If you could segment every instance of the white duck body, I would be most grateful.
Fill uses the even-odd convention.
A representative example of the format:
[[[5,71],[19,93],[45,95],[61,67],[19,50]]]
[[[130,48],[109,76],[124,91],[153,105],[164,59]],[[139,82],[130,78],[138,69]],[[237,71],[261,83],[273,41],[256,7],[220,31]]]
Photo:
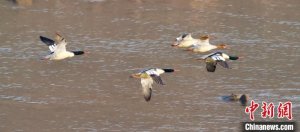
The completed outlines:
[[[193,45],[201,43],[200,40],[201,39],[195,39],[190,35],[192,34],[188,34],[182,41],[181,40],[177,46],[178,47],[183,48],[187,48],[193,46]]]
[[[209,36],[207,36],[209,35],[203,36],[200,38],[200,42],[194,45],[196,46],[189,48],[189,51],[197,52],[204,53],[202,52],[207,52],[211,50],[218,49],[224,49],[228,46],[226,44],[222,44],[214,45],[210,44],[209,40]]]
[[[50,53],[50,58],[48,59],[53,60],[61,60],[67,58],[69,58],[75,56],[74,53],[66,50],[66,46],[67,44],[65,40],[61,41],[61,42],[57,44],[57,47],[51,55]]]
[[[215,49],[219,48],[218,47],[209,43],[209,39],[205,39],[207,40],[200,40],[200,43],[197,43],[193,48],[192,46],[192,51],[195,52],[205,52]]]
[[[217,47],[213,45],[202,45],[198,46],[198,47],[193,49],[193,52],[201,52],[201,53],[210,51],[211,50],[218,48]]]

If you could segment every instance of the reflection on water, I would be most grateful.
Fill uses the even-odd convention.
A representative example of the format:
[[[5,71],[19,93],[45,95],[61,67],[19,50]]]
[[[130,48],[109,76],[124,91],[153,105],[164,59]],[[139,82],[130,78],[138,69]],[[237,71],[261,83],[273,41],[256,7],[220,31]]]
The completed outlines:
[[[39,131],[43,130],[54,131],[240,131],[240,122],[249,121],[249,117],[244,112],[244,107],[235,102],[224,102],[221,97],[232,93],[241,94],[247,94],[257,102],[263,101],[276,103],[292,100],[294,119],[298,119],[300,112],[298,108],[300,99],[299,80],[299,46],[300,14],[294,13],[299,11],[300,3],[296,0],[288,2],[271,0],[259,1],[248,1],[188,0],[184,1],[158,0],[149,1],[141,0],[8,0],[0,2],[1,21],[0,30],[0,73],[0,127],[0,131]],[[244,58],[229,64],[234,68],[229,70],[220,67],[214,74],[206,72],[204,63],[194,61],[202,54],[193,54],[170,46],[175,37],[183,32],[192,32],[195,37],[201,34],[210,34],[216,36],[210,43],[228,43],[231,48],[226,53],[243,56]],[[165,78],[166,86],[154,86],[154,98],[147,104],[143,99],[139,81],[129,78],[129,75],[144,67],[180,68],[179,72]],[[52,36],[56,32],[62,33],[68,41],[67,49],[72,50],[85,49],[89,54],[60,61],[43,61],[39,59],[49,53],[47,47],[39,39],[39,35]],[[256,119],[263,120],[258,113]],[[273,121],[283,121],[278,119],[269,119]]]

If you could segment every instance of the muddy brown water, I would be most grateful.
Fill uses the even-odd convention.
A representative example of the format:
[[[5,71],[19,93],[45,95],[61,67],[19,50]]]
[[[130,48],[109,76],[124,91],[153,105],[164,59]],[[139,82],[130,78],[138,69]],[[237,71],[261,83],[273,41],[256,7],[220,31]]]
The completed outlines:
[[[21,131],[30,132],[44,132],[124,131],[239,131],[241,127],[240,122],[250,121],[249,116],[243,112],[245,108],[236,102],[224,102],[220,97],[234,93],[242,93],[249,94],[250,98],[260,103],[263,101],[272,102],[276,105],[280,102],[293,101],[293,121],[300,120],[300,73],[299,67],[300,47],[299,43],[300,33],[300,1],[294,0],[289,1],[271,0],[251,0],[247,1],[233,0],[224,1],[218,0],[177,0],[42,0],[0,0],[0,7],[0,118],[0,132],[7,132]],[[229,54],[238,55],[245,57],[237,61],[230,61],[231,70],[218,67],[215,73],[208,73],[205,69],[205,64],[194,60],[202,55],[190,53],[170,46],[175,38],[182,32],[191,32],[196,37],[202,34],[209,34],[216,37],[211,40],[211,44],[224,43],[230,44],[230,49],[224,51]],[[89,54],[60,61],[43,61],[39,59],[48,53],[48,48],[39,41],[39,35],[53,37],[55,32],[61,33],[69,41],[67,49],[74,50],[85,49]],[[161,75],[167,85],[163,86],[154,85],[153,97],[149,103],[144,101],[139,80],[132,79],[128,76],[140,69],[148,67],[177,68],[180,72]],[[256,121],[286,121],[286,119],[262,119],[258,110],[255,114]]]

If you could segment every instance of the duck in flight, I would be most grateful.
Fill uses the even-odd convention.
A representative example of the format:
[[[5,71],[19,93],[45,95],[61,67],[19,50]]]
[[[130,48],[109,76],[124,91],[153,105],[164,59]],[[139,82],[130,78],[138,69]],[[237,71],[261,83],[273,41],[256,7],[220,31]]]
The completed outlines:
[[[136,78],[141,79],[141,83],[143,90],[144,98],[146,102],[150,101],[152,93],[152,86],[153,82],[157,82],[156,83],[161,85],[165,85],[165,84],[162,80],[160,76],[161,74],[166,73],[171,73],[179,70],[171,69],[151,68],[148,68],[150,69],[145,69],[137,73],[131,75],[132,78]]]
[[[216,68],[217,63],[218,64],[225,68],[230,69],[230,68],[227,62],[226,61],[227,59],[232,60],[236,60],[240,58],[241,57],[235,56],[230,56],[222,52],[216,52],[206,55],[203,56],[199,59],[196,60],[205,60],[206,64],[206,68],[208,72],[215,72]]]
[[[50,52],[51,53],[42,59],[49,60],[61,60],[63,59],[72,57],[76,55],[80,55],[84,54],[84,51],[67,51],[66,48],[67,42],[60,34],[56,33],[55,41],[46,37],[42,36],[40,36],[40,40],[49,47]]]

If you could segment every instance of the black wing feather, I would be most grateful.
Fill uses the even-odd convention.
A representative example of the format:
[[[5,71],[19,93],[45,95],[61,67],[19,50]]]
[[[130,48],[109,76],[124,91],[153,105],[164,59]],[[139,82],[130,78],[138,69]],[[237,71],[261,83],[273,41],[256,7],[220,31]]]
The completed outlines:
[[[153,80],[158,84],[163,85],[165,85],[162,80],[161,77],[154,74],[153,74],[151,75],[150,75]]]
[[[225,61],[219,61],[218,64],[219,64],[225,68],[228,68],[229,70],[229,66],[227,62]]]
[[[54,45],[55,43],[55,41],[46,37],[40,36],[40,40],[48,46]]]

